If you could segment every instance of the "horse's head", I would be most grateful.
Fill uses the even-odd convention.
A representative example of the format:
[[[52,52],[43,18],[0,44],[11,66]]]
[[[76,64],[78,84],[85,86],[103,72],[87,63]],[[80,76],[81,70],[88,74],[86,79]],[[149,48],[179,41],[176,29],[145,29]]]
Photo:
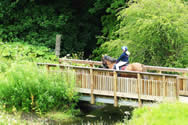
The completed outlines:
[[[113,67],[116,61],[117,60],[112,58],[112,57],[105,55],[103,55],[102,58],[102,64],[104,68],[114,69],[113,68]]]
[[[102,55],[102,64],[103,68],[109,68],[106,61],[105,56],[106,55]]]

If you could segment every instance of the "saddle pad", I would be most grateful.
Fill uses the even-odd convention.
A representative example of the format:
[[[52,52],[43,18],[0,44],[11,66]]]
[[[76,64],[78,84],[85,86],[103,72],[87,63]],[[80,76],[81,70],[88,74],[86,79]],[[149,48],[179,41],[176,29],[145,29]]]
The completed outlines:
[[[127,66],[123,66],[122,68],[121,66],[121,70],[125,70]]]

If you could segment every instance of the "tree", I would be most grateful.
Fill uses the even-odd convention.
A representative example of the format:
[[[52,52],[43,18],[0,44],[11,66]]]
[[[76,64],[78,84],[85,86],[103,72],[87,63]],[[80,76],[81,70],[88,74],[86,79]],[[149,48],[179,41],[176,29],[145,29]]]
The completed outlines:
[[[26,42],[30,44],[39,45],[44,45],[54,50],[55,44],[55,38],[57,33],[62,35],[61,57],[69,53],[76,53],[85,51],[85,56],[89,56],[94,48],[96,47],[96,34],[99,34],[101,26],[100,17],[92,15],[87,11],[93,6],[94,1],[82,0],[49,0],[48,1],[44,0],[0,0],[0,39],[5,42]]]
[[[153,65],[170,66],[183,67],[188,66],[188,25],[187,21],[188,17],[188,6],[180,0],[134,0],[134,2],[130,4],[129,8],[125,9],[118,13],[118,19],[120,22],[120,28],[115,32],[116,40],[112,40],[108,41],[101,45],[100,52],[104,53],[108,53],[112,56],[117,56],[121,53],[120,49],[121,45],[128,45],[129,49],[131,52],[131,61],[135,61],[146,64]],[[115,50],[115,46],[119,48]]]

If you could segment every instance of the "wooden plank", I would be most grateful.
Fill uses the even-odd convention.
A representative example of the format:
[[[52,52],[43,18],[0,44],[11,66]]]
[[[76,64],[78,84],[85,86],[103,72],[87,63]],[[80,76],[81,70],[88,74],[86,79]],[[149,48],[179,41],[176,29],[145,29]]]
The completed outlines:
[[[143,95],[140,97],[140,99],[148,101],[160,101],[160,103],[163,99],[163,97],[159,96],[144,95]],[[138,94],[134,94],[121,92],[117,92],[117,97],[125,98],[132,99],[138,99]]]
[[[176,99],[179,100],[179,79],[177,75],[175,86],[176,85],[175,89],[176,93]]]
[[[113,74],[114,76],[114,106],[117,107],[118,105],[117,94],[116,96],[117,88],[117,72],[115,70]]]
[[[61,59],[60,57],[59,62],[60,63],[64,62],[77,63],[84,64],[88,64],[93,67],[93,65],[102,65],[102,62],[101,61],[97,61],[85,60],[69,59],[62,59],[64,58]]]
[[[178,68],[166,67],[152,66],[150,66],[144,65],[144,68],[148,70],[152,70],[163,71],[176,72],[188,73],[188,68]]]
[[[165,98],[166,94],[166,80],[165,76],[162,76],[163,90],[162,88],[163,92],[163,100]]]
[[[188,90],[187,86],[188,88],[187,84],[187,80],[185,79],[183,79],[182,83],[183,81],[182,85],[183,83],[183,89],[184,91],[188,91]],[[186,77],[186,73],[183,73],[183,77]]]
[[[141,76],[138,72],[137,77],[137,91],[138,97],[139,107],[143,106],[142,105],[140,92],[141,80]]]
[[[179,95],[188,96],[188,91],[185,91],[179,90]]]
[[[93,92],[94,88],[93,77],[93,71],[94,70],[90,69],[90,80],[91,84],[90,82],[91,86],[91,104],[94,104],[95,102],[95,98]]]
[[[137,94],[133,94],[122,92],[118,92],[116,93],[117,97],[132,99],[138,99],[138,95]],[[113,99],[114,95],[114,92],[112,91],[105,91],[95,90],[92,92],[96,95],[99,95],[105,97],[112,97]],[[161,101],[164,99],[160,96],[152,96],[144,95],[140,97],[142,98],[141,99],[145,100],[154,101]],[[78,88],[77,91],[78,92],[85,94],[90,94],[91,90],[89,89]]]

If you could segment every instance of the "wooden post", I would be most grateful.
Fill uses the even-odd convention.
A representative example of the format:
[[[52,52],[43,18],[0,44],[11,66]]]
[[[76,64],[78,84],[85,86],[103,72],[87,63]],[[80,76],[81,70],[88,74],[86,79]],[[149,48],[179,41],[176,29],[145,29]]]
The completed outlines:
[[[163,100],[165,98],[166,94],[166,79],[164,75],[162,77],[163,89]]]
[[[63,63],[62,62],[62,61],[59,57],[59,64]]]
[[[187,84],[185,79],[183,79],[183,86],[182,84],[183,88],[183,91],[187,91],[188,89],[187,88]],[[186,77],[186,73],[183,73],[183,77]]]
[[[113,72],[114,80],[114,106],[117,107],[118,105],[117,92],[117,72],[115,71]]]
[[[55,53],[58,58],[60,56],[60,52],[61,42],[61,36],[62,35],[58,34],[56,36],[56,42]]]
[[[94,63],[92,61],[89,65],[92,67],[94,67]]]
[[[50,68],[50,67],[51,66],[47,65],[46,66],[48,72],[49,74]]]
[[[89,103],[94,104],[95,102],[95,98],[93,93],[94,87],[93,73],[93,69],[90,69],[90,73],[91,85],[91,102]]]
[[[139,72],[137,75],[137,87],[138,99],[139,107],[143,106],[142,105],[140,92],[141,82],[141,76]]]
[[[175,92],[176,96],[176,99],[179,100],[179,80],[180,80],[178,76],[177,75],[176,80],[175,86],[176,84],[175,89],[175,90],[176,94]]]

